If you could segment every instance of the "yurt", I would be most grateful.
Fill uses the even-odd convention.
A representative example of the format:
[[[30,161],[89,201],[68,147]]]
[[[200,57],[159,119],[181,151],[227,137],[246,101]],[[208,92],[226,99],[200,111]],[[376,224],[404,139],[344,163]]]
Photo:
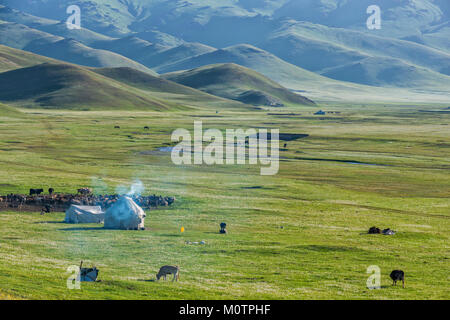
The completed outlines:
[[[145,229],[144,224],[144,220],[146,215],[143,209],[139,206],[129,197],[123,196],[106,211],[105,216],[104,227],[107,229],[136,230],[141,230]]]
[[[102,210],[100,206],[87,206],[71,205],[69,209],[67,209],[64,222],[67,223],[72,223],[76,224],[83,223],[103,223],[105,218],[105,214]]]

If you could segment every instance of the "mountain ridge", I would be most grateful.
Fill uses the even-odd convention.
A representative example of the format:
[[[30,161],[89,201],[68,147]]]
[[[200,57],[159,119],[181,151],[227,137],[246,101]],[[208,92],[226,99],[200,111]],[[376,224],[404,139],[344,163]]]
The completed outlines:
[[[284,103],[288,103],[304,105],[314,105],[314,102],[303,96],[292,92],[266,77],[250,69],[231,63],[210,65],[183,72],[170,73],[162,75],[166,79],[207,92],[211,94],[255,105],[266,105],[271,106],[276,105],[280,106]],[[260,101],[267,101],[265,103]]]

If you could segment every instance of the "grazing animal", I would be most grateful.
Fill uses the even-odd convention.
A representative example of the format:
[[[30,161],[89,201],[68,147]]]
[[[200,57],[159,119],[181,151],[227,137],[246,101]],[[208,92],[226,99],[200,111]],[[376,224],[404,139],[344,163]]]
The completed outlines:
[[[150,128],[147,126],[144,127],[145,130],[149,130]]]
[[[382,232],[383,235],[394,235],[395,233],[396,232],[388,228],[386,230],[385,228]]]
[[[376,227],[372,227],[370,228],[368,233],[371,234],[379,234],[381,233],[381,229],[380,229]]]
[[[49,188],[48,191],[51,196],[54,192],[54,188]]]
[[[227,233],[226,226],[227,226],[225,222],[222,222],[220,225],[220,231],[218,231],[222,234],[226,234]]]
[[[173,274],[174,276],[172,281],[178,281],[179,279],[179,274],[180,270],[178,266],[162,266],[156,276],[157,280],[160,280],[161,277],[164,277],[164,280],[166,280],[166,276],[170,274]]]
[[[33,194],[40,195],[44,190],[42,189],[30,189],[30,193],[29,191],[30,196],[35,195]]]
[[[391,285],[396,285],[397,281],[400,281],[401,279],[403,286],[404,289],[405,287],[405,275],[403,271],[401,270],[393,270],[390,275],[391,279],[393,280],[393,284]]]
[[[92,268],[82,268],[83,262],[84,261],[81,261],[80,266],[80,281],[85,282],[96,282],[98,277],[99,271],[95,266]]]
[[[116,126],[113,128],[117,129],[120,129],[120,126]]]

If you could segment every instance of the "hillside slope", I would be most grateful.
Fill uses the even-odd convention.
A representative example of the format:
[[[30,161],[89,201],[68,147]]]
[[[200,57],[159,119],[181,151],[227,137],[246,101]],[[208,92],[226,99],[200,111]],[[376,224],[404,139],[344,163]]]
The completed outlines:
[[[130,109],[153,110],[170,110],[183,109],[184,107],[154,97],[149,93],[102,76],[92,71],[74,65],[45,63],[39,65],[0,73],[0,101],[15,103],[27,106],[35,106],[52,108],[83,109]]]
[[[87,46],[73,39],[67,39],[44,32],[20,24],[7,22],[5,23],[0,23],[0,44],[57,59],[72,63],[93,67],[130,67],[153,74],[155,74],[152,70],[130,59],[115,53],[109,51],[94,49]]]
[[[7,101],[13,104],[30,106],[59,108],[92,109],[126,109],[173,110],[191,108],[233,108],[248,109],[249,106],[170,81],[160,77],[128,67],[108,68],[89,68],[70,64],[24,51],[0,45],[0,77],[2,81],[0,88],[0,100]],[[17,72],[6,72],[15,70]]]
[[[37,54],[46,56],[84,66],[95,67],[129,67],[146,72],[150,74],[156,75],[156,73],[150,69],[134,61],[123,56],[109,51],[96,49],[91,48],[71,39],[64,39],[56,42],[44,44],[41,43],[37,44],[33,43],[24,48],[24,50],[28,50]]]
[[[287,0],[271,17],[278,18],[287,17],[301,21],[305,21],[322,24],[327,26],[358,30],[370,34],[376,34],[380,36],[393,37],[399,38],[417,34],[426,27],[450,19],[450,13],[446,10],[448,7],[448,0],[380,0],[376,1],[370,0],[348,0],[344,1],[340,0],[306,0],[302,1],[294,0]],[[368,30],[366,27],[366,21],[369,16],[366,11],[369,6],[374,4],[379,6],[382,10],[382,30]]]
[[[38,55],[24,51],[12,48],[6,46],[0,45],[0,72],[3,72],[12,70],[44,63],[49,62],[58,62],[56,60]]]
[[[165,50],[154,55],[145,61],[142,61],[142,63],[156,71],[163,70],[167,66],[174,63],[178,63],[190,58],[215,51],[218,49],[198,43],[184,43],[184,44]]]
[[[404,65],[408,65],[412,68],[419,66],[446,75],[450,75],[450,53],[414,42],[372,35],[358,31],[327,27],[322,25],[286,20],[280,29],[273,32],[260,46],[288,62],[308,70],[321,73],[326,68],[343,66],[352,63],[370,61],[366,58],[373,58],[384,59],[383,68],[389,67],[392,62],[392,68],[396,68],[399,59]],[[387,83],[393,86],[398,85],[402,87],[409,79],[410,72],[403,75],[403,82],[392,81]],[[352,79],[348,77],[336,79],[360,83],[357,78]],[[420,72],[413,77],[420,78]],[[439,76],[434,81],[439,81]],[[381,68],[378,72],[384,72]],[[433,78],[429,75],[428,79]]]
[[[159,94],[166,97],[167,99],[176,97],[189,101],[194,101],[197,103],[213,104],[218,103],[226,103],[238,105],[229,100],[223,99],[218,96],[209,94],[199,90],[165,79],[165,78],[153,76],[147,73],[130,68],[123,67],[121,68],[104,68],[92,69],[94,72],[132,87],[151,92],[154,94]],[[240,104],[239,107],[243,107]]]
[[[229,99],[237,100],[246,103],[256,105],[267,105],[271,106],[275,105],[279,106],[286,103],[290,104],[313,105],[312,101],[281,86],[277,83],[258,73],[250,69],[234,64],[217,64],[202,67],[183,72],[176,72],[163,75],[163,77],[181,84],[188,86],[219,96]]]
[[[15,108],[4,104],[0,103],[0,117],[18,118],[22,118],[26,117],[26,115]]]
[[[432,90],[440,90],[445,91],[450,88],[450,76],[444,75],[426,68],[408,64],[401,60],[397,59],[373,57],[370,57],[356,62],[352,62],[347,64],[322,70],[320,73],[325,76],[334,79],[373,86],[407,88],[418,88]]]
[[[89,45],[95,41],[108,40],[110,38],[85,28],[69,30],[65,22],[39,17],[5,6],[0,5],[0,20],[24,25],[34,29],[48,33],[57,36],[74,39],[84,44]]]
[[[254,70],[264,75],[274,81],[281,83],[302,83],[306,81],[321,81],[323,77],[290,64],[263,50],[247,44],[242,44],[217,50],[174,63],[161,68],[159,72],[163,73],[198,68],[206,65],[226,63],[234,63]]]

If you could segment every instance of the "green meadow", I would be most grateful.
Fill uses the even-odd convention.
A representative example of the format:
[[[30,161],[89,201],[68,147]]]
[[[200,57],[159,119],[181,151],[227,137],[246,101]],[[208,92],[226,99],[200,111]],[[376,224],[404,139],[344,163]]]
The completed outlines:
[[[120,111],[77,111],[0,108],[0,194],[28,192],[29,188],[53,188],[58,192],[75,192],[78,187],[90,186],[98,193],[114,193],[117,187],[128,186],[137,178],[146,186],[145,193],[176,197],[175,205],[147,212],[146,231],[122,231],[104,230],[101,225],[71,225],[62,223],[65,213],[46,214],[8,211],[0,211],[0,299],[449,299],[450,159],[450,134],[448,105],[324,105],[314,107],[294,107],[253,110],[195,109],[172,112]],[[260,176],[260,166],[242,165],[208,165],[174,166],[169,152],[159,151],[161,147],[172,146],[171,135],[175,128],[193,129],[194,120],[202,120],[204,128],[279,128],[281,133],[310,135],[297,140],[280,142],[280,170],[276,176]],[[81,290],[67,289],[68,267],[79,264],[82,259],[86,266],[96,265],[100,270],[98,283],[81,283]],[[180,282],[154,281],[159,267],[168,264],[180,265]],[[368,266],[377,265],[381,270],[381,289],[367,290]],[[391,286],[390,272],[395,269],[405,270],[406,288]],[[370,226],[397,230],[394,236],[367,235]],[[228,235],[219,234],[219,223],[227,222]],[[340,111],[322,116],[312,115],[320,108],[326,111]],[[206,241],[205,245],[187,245],[186,241]]]

